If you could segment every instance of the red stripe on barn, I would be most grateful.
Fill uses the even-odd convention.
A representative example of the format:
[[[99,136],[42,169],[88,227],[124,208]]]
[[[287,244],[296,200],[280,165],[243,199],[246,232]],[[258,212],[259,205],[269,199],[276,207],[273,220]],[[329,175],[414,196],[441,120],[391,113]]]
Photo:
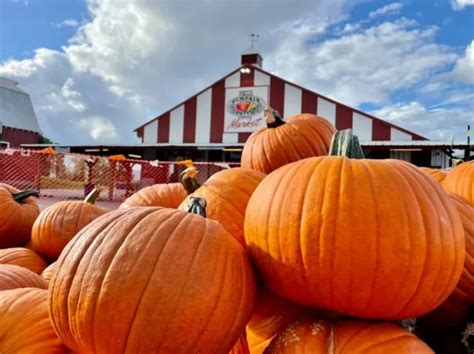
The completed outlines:
[[[238,136],[238,142],[241,143],[245,143],[248,138],[249,138],[252,133],[239,133]]]
[[[164,114],[158,119],[158,143],[169,143],[170,120],[170,112],[168,112]]]
[[[184,111],[184,115],[183,138],[183,143],[194,143],[196,139],[195,140],[196,124],[196,112],[197,100],[196,95],[189,100],[185,102]]]
[[[391,129],[390,125],[386,124],[383,122],[379,120],[373,119],[372,122],[372,140],[376,141],[381,140],[385,141],[386,140],[391,140]]]
[[[337,106],[336,104],[336,129],[339,130],[348,129],[352,128],[353,123],[352,122],[352,116],[353,112],[352,110],[348,108],[338,104]]]
[[[251,69],[251,73],[249,74],[245,74],[241,73],[240,75],[240,79],[241,87],[255,86],[254,85],[254,74],[255,70]],[[241,143],[245,143],[248,138],[251,134],[252,133],[238,133],[238,142]]]
[[[284,113],[284,100],[285,82],[277,77],[271,76],[270,85],[270,105],[273,109],[277,110],[282,116]]]
[[[301,112],[303,113],[307,113],[316,114],[317,112],[317,96],[316,96],[308,91],[307,90],[303,90],[302,95]]]
[[[211,122],[210,143],[222,143],[224,126],[224,120],[225,98],[225,80],[222,80],[216,84],[212,88],[211,114]]]

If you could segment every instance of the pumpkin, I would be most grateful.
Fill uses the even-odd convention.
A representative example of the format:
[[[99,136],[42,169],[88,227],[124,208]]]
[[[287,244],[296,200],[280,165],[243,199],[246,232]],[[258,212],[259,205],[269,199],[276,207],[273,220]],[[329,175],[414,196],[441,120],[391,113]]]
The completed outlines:
[[[257,170],[267,174],[284,165],[295,161],[310,157],[326,155],[328,154],[331,138],[336,129],[325,119],[312,114],[302,114],[296,115],[284,120],[279,117],[278,113],[270,108],[265,109],[265,118],[267,122],[267,127],[253,132],[246,142],[243,149],[241,159],[241,167]]]
[[[420,170],[424,172],[433,177],[436,181],[440,183],[446,178],[447,174],[443,171],[439,169],[430,168],[426,167],[419,167]]]
[[[16,247],[25,245],[29,241],[32,226],[40,211],[37,202],[38,192],[32,190],[22,191],[6,184],[0,183],[0,248]]]
[[[0,264],[0,291],[18,288],[35,287],[40,288],[47,289],[47,283],[37,274],[25,268],[19,266],[8,264]]]
[[[64,201],[56,203],[42,211],[33,225],[31,241],[31,248],[36,252],[43,256],[50,261],[55,261],[58,257],[68,242],[85,226],[98,217],[107,213],[106,209],[94,205],[95,199],[98,195],[99,191],[95,189],[86,197],[85,201]]]
[[[471,203],[474,204],[474,161],[468,161],[470,162],[465,162],[458,165],[451,170],[443,181],[442,184],[445,190],[460,196],[466,199]]]
[[[56,262],[52,262],[47,268],[43,269],[45,270],[41,273],[41,277],[49,284],[50,281],[53,275],[56,270],[57,264]]]
[[[150,353],[159,352],[174,353],[183,352],[228,353],[243,331],[250,316],[254,301],[255,287],[251,265],[244,250],[219,223],[197,215],[178,210],[155,207],[137,207],[113,211],[94,221],[79,232],[63,252],[57,262],[57,270],[50,281],[49,294],[49,305],[53,327],[66,345],[75,351],[83,353]],[[191,207],[202,213],[202,200],[195,198]]]
[[[454,289],[462,272],[464,260],[464,233],[456,207],[438,183],[409,163],[397,160],[350,159],[342,155],[306,159],[284,166],[267,176],[258,186],[250,199],[245,216],[245,237],[248,248],[266,284],[279,295],[302,305],[318,307],[361,318],[402,319],[423,315],[440,305]]]
[[[233,168],[220,171],[212,176],[201,186],[191,194],[191,196],[204,198],[207,202],[207,218],[218,221],[233,237],[243,245],[245,245],[243,228],[245,211],[250,197],[259,183],[266,177],[263,173],[245,168]],[[189,203],[189,196],[181,204],[179,209],[186,210]]]
[[[246,336],[245,331],[239,338],[237,342],[229,353],[230,354],[250,354]]]
[[[0,249],[0,264],[11,264],[20,266],[28,269],[32,271],[37,274],[41,274],[47,265],[46,261],[33,251],[27,248],[15,247],[16,248]]]
[[[292,324],[276,337],[272,341],[265,353],[272,354],[316,354],[337,353],[343,354],[347,353],[356,354],[423,354],[434,353],[425,343],[404,329],[392,323],[376,322],[368,322],[353,320],[343,320],[332,322],[321,320],[313,320],[298,321]]]
[[[22,288],[18,289],[0,291],[0,353],[5,354],[32,353],[38,353],[59,354],[68,352],[56,335],[49,320],[47,300],[47,290],[32,288]]]

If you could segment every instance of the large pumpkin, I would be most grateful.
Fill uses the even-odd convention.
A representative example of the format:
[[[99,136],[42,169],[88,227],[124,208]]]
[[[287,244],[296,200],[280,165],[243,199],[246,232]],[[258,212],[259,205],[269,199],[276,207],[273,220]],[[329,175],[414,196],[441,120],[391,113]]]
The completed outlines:
[[[53,326],[66,345],[75,351],[83,353],[179,353],[183,352],[228,353],[243,331],[251,313],[255,294],[254,276],[244,250],[219,223],[200,216],[178,210],[152,207],[137,207],[113,211],[94,221],[83,229],[67,246],[57,261],[59,267],[50,282],[49,303]]]
[[[400,319],[415,317],[428,312],[443,302],[453,290],[462,272],[464,259],[464,235],[460,218],[453,203],[437,182],[410,164],[400,160],[387,160],[349,159],[340,155],[305,159],[285,166],[267,176],[257,188],[249,201],[245,221],[245,234],[247,245],[267,285],[280,295],[303,305],[315,306],[359,317],[369,318]]]
[[[256,131],[249,137],[244,146],[241,159],[241,167],[257,170],[267,174],[284,165],[295,161],[310,157],[327,155],[332,136],[336,129],[325,119],[312,114],[302,114],[293,116],[287,119],[283,120],[269,107],[265,113],[267,123],[267,127]]]
[[[32,190],[24,191],[23,192],[13,187],[6,184],[0,183],[0,248],[16,247],[25,245],[29,241],[32,226],[40,211],[37,202],[38,193]]]
[[[207,218],[218,221],[232,236],[243,245],[245,245],[243,228],[245,211],[250,197],[255,189],[265,176],[263,173],[253,170],[242,168],[234,168],[221,171],[213,175],[190,196],[205,198],[207,202]],[[181,204],[179,209],[186,210],[189,203],[189,196]]]
[[[29,354],[38,353],[59,354],[68,352],[56,335],[51,325],[48,314],[47,295],[47,290],[32,288],[22,288],[20,289],[6,290],[0,292],[0,353],[5,354]]]
[[[46,261],[33,251],[27,248],[15,247],[16,248],[0,249],[0,264],[11,264],[23,267],[28,269],[32,271],[37,274],[41,274],[47,265]]]
[[[107,213],[106,209],[99,207],[94,204],[98,191],[94,190],[84,201],[64,201],[56,203],[42,211],[32,227],[31,248],[33,250],[51,261],[55,261],[58,257],[68,242],[85,226],[98,217]]]
[[[324,354],[328,353],[341,354],[424,354],[435,354],[427,345],[415,336],[404,329],[392,323],[376,322],[367,322],[352,320],[343,320],[332,322],[321,320],[304,320],[295,322],[287,328],[278,336],[274,338],[265,353],[272,354]]]
[[[19,266],[8,264],[0,264],[0,291],[18,288],[35,287],[45,289],[47,289],[47,283],[37,274],[25,268]]]
[[[177,208],[186,197],[187,193],[181,183],[171,183],[165,184],[156,184],[142,189],[135,193],[124,201],[120,206],[120,208],[128,208],[136,206],[158,206],[170,208]]]
[[[439,169],[430,168],[426,167],[419,167],[420,170],[424,172],[433,177],[436,181],[440,183],[446,178],[447,174],[443,171]]]
[[[448,191],[464,198],[474,204],[474,161],[468,161],[470,162],[465,162],[458,165],[449,172],[447,176],[442,183],[443,187]]]

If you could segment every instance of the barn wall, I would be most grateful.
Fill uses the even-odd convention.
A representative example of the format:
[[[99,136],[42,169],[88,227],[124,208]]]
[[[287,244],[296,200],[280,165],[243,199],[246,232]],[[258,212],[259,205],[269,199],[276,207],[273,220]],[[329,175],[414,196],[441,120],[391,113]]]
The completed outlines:
[[[22,144],[35,144],[39,142],[40,135],[38,133],[25,130],[21,129],[12,128],[3,126],[3,132],[2,136],[1,141],[5,141],[10,143],[10,147],[18,147]]]

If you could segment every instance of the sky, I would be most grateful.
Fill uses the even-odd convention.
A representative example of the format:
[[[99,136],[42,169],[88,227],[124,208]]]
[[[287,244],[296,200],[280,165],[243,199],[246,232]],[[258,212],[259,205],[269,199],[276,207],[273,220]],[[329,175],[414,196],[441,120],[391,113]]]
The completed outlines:
[[[134,143],[140,142],[133,132],[135,128],[186,99],[239,66],[241,53],[249,47],[249,33],[258,33],[260,37],[257,46],[264,59],[263,68],[279,76],[434,140],[450,140],[465,141],[467,124],[474,125],[474,0],[402,0],[398,1],[344,0],[244,0],[238,1],[222,0],[0,0],[0,75],[19,82],[19,86],[30,94],[43,134],[56,142],[65,144]]]

